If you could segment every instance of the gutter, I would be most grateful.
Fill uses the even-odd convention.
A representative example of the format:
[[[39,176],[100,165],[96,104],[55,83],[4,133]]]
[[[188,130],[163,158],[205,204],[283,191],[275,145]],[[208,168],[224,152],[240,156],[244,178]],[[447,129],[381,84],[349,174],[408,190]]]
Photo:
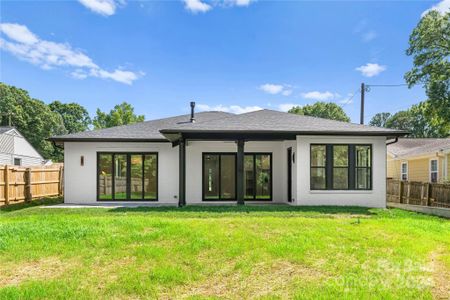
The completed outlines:
[[[386,145],[387,146],[392,144],[397,143],[399,138],[397,137],[395,137],[394,141],[387,142]]]

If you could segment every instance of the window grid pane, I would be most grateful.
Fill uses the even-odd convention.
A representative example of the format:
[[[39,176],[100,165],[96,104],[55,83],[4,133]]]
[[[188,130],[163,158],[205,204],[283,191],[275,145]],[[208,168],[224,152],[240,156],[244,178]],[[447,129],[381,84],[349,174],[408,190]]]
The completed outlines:
[[[235,159],[236,159],[234,155],[222,155],[220,160],[221,166],[221,172],[220,176],[221,184],[220,183],[221,197],[223,199],[236,199],[236,188],[235,183],[236,185]]]
[[[144,158],[144,185],[144,198],[147,199],[151,199],[156,200],[157,198],[157,155],[155,154],[151,154],[149,155],[145,155]]]
[[[220,191],[219,186],[220,175],[219,171],[220,165],[219,166],[220,160],[219,155],[214,155],[205,155],[204,158],[204,198],[210,200],[216,200],[220,199],[219,194]]]
[[[99,169],[98,188],[99,199],[112,199],[112,172],[113,168],[112,159],[112,154],[100,154],[99,156],[98,167]]]
[[[264,154],[255,154],[255,170],[256,186],[256,190],[255,199],[271,199],[271,162],[270,155]]]
[[[121,154],[118,154],[114,155],[114,161],[115,173],[114,179],[115,183],[114,188],[114,199],[118,199],[123,200],[127,199],[127,175],[128,177],[127,168],[127,155]]]
[[[312,144],[310,147],[310,186],[311,190],[326,190],[330,189],[341,190],[368,190],[372,189],[372,145],[357,145],[353,144],[343,145],[338,144],[316,145]]]
[[[127,201],[150,201],[157,200],[157,187],[158,183],[157,176],[157,153],[98,153],[97,167],[98,171],[97,183],[98,189],[98,200]]]

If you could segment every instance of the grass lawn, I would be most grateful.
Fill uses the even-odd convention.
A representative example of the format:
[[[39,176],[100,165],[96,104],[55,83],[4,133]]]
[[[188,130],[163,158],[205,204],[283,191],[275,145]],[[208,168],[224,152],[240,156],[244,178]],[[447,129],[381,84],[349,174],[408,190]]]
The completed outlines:
[[[391,210],[357,208],[264,206],[112,209],[91,208],[79,209],[44,209],[38,206],[19,205],[0,209],[0,299],[45,299],[66,298],[89,299],[156,298],[163,299],[248,298],[283,299],[290,298],[409,299],[450,298],[450,221],[395,209]]]

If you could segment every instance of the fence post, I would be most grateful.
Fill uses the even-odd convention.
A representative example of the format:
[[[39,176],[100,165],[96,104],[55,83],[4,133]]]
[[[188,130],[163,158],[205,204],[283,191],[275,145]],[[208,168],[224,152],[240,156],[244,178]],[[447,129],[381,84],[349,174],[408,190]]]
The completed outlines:
[[[404,181],[400,181],[399,188],[399,203],[403,203],[403,191]]]
[[[407,182],[407,193],[406,200],[406,204],[409,204],[410,200],[410,190],[411,186],[410,182]]]
[[[427,183],[427,187],[426,200],[426,206],[431,206],[431,193],[432,185],[429,183]]]
[[[63,166],[60,166],[59,171],[59,175],[58,192],[59,196],[62,196],[63,194]]]
[[[5,200],[5,205],[9,205],[9,169],[8,165],[5,165],[4,172],[4,178]]]
[[[31,202],[32,198],[31,187],[31,168],[26,168],[25,177],[25,202]]]

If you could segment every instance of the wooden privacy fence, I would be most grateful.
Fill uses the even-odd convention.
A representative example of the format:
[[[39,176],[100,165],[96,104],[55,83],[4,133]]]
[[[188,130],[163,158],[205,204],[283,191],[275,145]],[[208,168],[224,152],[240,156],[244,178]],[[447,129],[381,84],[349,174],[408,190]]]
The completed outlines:
[[[28,202],[34,199],[52,196],[59,196],[63,194],[63,166],[35,167],[28,168],[7,166],[0,166],[0,206],[23,202]]]
[[[426,206],[450,208],[450,184],[444,184],[421,182],[407,181],[403,181],[392,179],[387,179],[387,201],[390,202]]]

